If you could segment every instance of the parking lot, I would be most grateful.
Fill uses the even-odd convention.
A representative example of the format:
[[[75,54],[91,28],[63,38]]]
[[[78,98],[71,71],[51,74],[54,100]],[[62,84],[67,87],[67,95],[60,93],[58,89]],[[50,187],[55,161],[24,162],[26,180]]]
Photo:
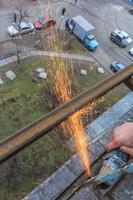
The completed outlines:
[[[104,1],[100,2],[96,0],[95,1],[91,0],[89,2],[85,1],[81,1],[79,0],[75,7],[72,3],[72,1],[68,2],[52,1],[47,2],[41,6],[40,3],[41,1],[34,3],[33,2],[29,4],[29,0],[25,6],[27,10],[29,15],[29,21],[34,23],[36,18],[41,16],[46,13],[50,16],[53,16],[56,21],[56,27],[58,27],[60,22],[61,12],[62,8],[65,7],[66,11],[64,19],[62,20],[60,28],[64,30],[64,23],[65,19],[69,16],[75,16],[80,14],[93,25],[96,29],[95,34],[96,38],[100,45],[100,46],[96,51],[91,54],[100,64],[109,69],[110,64],[114,61],[119,61],[125,65],[129,65],[133,60],[133,58],[128,52],[132,46],[132,42],[128,47],[123,49],[118,46],[110,41],[110,33],[118,28],[128,33],[132,40],[133,37],[133,31],[132,20],[133,16],[128,12],[131,8],[129,4],[125,3],[125,1],[116,0]],[[10,9],[8,7],[3,11],[1,11],[0,18],[0,26],[2,27],[0,37],[0,41],[2,42],[12,39],[8,35],[6,31],[8,26],[12,23],[15,10],[12,5]]]

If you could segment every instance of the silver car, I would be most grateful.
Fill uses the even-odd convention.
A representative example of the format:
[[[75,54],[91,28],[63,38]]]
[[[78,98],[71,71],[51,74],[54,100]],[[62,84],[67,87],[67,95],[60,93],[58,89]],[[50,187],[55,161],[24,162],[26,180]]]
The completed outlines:
[[[23,22],[25,21],[21,22],[20,24],[18,23],[14,23],[10,26],[8,27],[7,31],[9,35],[9,36],[14,37],[19,35],[20,33],[20,35],[27,34],[33,32],[34,32],[35,29],[33,24],[30,22]]]
[[[129,54],[133,56],[133,49],[132,47],[129,51]]]

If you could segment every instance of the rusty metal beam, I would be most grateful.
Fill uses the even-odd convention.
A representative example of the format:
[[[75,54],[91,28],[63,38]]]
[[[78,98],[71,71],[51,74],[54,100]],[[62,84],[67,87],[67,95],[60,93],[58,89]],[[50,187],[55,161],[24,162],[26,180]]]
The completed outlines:
[[[124,81],[124,82],[128,88],[130,88],[133,92],[133,76],[129,78]]]
[[[119,84],[123,82],[124,82],[125,79],[127,84],[128,83],[127,79],[131,77],[133,74],[133,65],[131,65],[122,71],[110,77],[94,87],[90,90],[74,98],[69,102],[62,106],[47,114],[43,117],[37,121],[21,130],[15,134],[6,139],[0,143],[0,164],[2,163],[32,143],[37,140],[44,135],[49,131],[75,112],[94,100],[95,99],[101,96]],[[131,83],[130,81],[130,85],[131,87]]]

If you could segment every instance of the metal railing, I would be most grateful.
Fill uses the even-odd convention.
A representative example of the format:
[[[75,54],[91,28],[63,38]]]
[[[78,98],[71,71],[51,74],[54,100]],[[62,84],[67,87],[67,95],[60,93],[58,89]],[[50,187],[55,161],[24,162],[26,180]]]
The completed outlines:
[[[133,90],[133,78],[130,77],[133,75],[133,65],[130,65],[120,72],[113,75],[96,86],[90,90],[74,98],[70,101],[64,105],[63,105],[51,112],[47,114],[40,119],[19,131],[16,134],[12,135],[0,143],[0,164],[7,160],[11,157],[16,154],[29,145],[37,140],[41,137],[46,134],[53,128],[66,119],[75,112],[79,110],[83,107],[104,94],[118,85],[123,82],[132,90]]]

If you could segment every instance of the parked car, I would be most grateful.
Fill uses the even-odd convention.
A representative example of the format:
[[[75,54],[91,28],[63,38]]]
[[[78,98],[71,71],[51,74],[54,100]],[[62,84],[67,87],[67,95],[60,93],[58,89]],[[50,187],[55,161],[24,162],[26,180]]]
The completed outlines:
[[[56,23],[56,22],[53,18],[45,16],[43,16],[39,18],[35,21],[34,25],[35,23],[35,28],[41,30],[42,29],[46,29],[50,27],[55,25]]]
[[[132,47],[129,51],[129,54],[133,56],[133,49]]]
[[[124,48],[122,47],[127,47],[132,41],[132,40],[126,32],[122,31],[121,31],[118,29],[117,29],[111,33],[111,38],[110,36],[111,41],[115,43],[121,47]]]
[[[121,31],[121,35],[122,34],[124,39],[126,39],[127,43],[130,44],[132,43],[132,39],[129,37],[128,33],[124,32],[126,31]]]
[[[117,61],[113,61],[111,65],[110,64],[110,68],[113,72],[117,72],[124,69],[126,66],[123,64]]]
[[[20,23],[14,23],[10,26],[8,27],[7,31],[9,35],[9,36],[14,37],[19,35],[20,33],[20,35],[27,34],[33,32],[34,32],[35,29],[33,24],[31,22],[27,22],[23,21]]]
[[[2,60],[10,57],[14,55],[13,53],[0,53],[0,60]]]

